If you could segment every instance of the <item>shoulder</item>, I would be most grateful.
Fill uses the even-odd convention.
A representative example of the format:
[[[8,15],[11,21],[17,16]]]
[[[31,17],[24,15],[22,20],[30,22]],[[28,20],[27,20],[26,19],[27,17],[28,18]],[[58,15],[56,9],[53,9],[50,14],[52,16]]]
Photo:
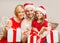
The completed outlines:
[[[44,20],[44,23],[48,23],[48,21],[46,20]]]
[[[27,23],[27,20],[25,19],[23,19],[22,24]]]
[[[34,20],[32,22],[32,26],[35,26],[37,22]]]
[[[48,27],[48,21],[46,20],[45,19],[43,25],[46,27]]]
[[[22,22],[21,21],[21,26],[22,28],[26,26],[27,22],[26,18],[25,20],[24,18]]]
[[[8,26],[12,25],[12,20],[11,19],[13,18],[8,18],[7,20],[7,24]]]
[[[12,21],[13,17],[9,18],[6,20],[10,23],[12,23]]]
[[[38,21],[33,20],[32,23],[36,23]]]
[[[7,31],[9,27],[10,28],[12,26],[12,22],[9,17],[7,20],[6,26],[5,24],[5,28]]]

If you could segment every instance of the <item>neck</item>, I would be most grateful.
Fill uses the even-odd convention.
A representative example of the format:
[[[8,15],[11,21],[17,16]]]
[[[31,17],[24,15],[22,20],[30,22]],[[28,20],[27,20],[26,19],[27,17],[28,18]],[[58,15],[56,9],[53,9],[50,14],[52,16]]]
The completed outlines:
[[[30,18],[26,17],[27,20],[32,20],[32,18]]]
[[[40,23],[41,23],[41,20],[38,19],[37,22]]]
[[[23,21],[17,17],[14,17],[15,21],[19,22]]]

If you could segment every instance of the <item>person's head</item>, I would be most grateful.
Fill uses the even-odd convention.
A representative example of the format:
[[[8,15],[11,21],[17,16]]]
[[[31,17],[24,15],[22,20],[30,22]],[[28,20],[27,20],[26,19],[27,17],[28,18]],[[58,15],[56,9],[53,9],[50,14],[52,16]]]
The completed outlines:
[[[46,12],[45,8],[42,6],[40,6],[36,8],[35,15],[34,19],[36,20],[40,20],[44,21]]]
[[[23,5],[17,5],[14,11],[16,17],[20,19],[23,19],[24,17],[25,12],[24,7]]]
[[[26,15],[28,18],[32,18],[34,16],[35,12],[35,8],[33,3],[26,3],[24,4],[25,8],[25,11]]]
[[[35,16],[36,20],[38,20],[44,19],[44,16],[42,12],[38,11],[34,12],[37,14],[35,14],[36,18]]]

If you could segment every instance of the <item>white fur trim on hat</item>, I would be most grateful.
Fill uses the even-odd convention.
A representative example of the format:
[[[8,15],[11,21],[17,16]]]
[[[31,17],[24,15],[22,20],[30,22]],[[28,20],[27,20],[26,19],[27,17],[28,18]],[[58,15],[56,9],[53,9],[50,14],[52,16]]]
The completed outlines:
[[[36,10],[37,12],[37,10],[40,11],[45,15],[46,14],[46,10],[45,10],[41,8],[37,7]]]
[[[32,5],[29,5],[25,6],[25,9],[29,8],[33,8],[35,11],[35,7]]]

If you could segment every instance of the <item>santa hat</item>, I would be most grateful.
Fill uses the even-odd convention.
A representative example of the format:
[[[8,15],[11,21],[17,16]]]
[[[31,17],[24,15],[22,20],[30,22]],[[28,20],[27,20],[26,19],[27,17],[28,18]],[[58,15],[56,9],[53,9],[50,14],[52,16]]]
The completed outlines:
[[[44,15],[45,18],[47,18],[46,15],[47,17],[46,13],[47,15],[46,10],[44,7],[45,6],[40,6],[36,8],[36,11],[41,11]]]
[[[35,8],[33,3],[26,3],[24,4],[25,8],[25,9],[30,8],[36,9]]]

